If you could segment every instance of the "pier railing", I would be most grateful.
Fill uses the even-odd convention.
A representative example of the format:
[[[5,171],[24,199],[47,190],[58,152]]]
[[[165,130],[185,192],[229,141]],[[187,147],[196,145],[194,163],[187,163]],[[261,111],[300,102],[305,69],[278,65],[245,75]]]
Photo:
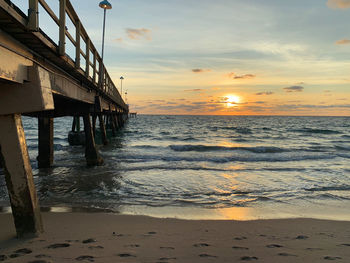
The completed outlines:
[[[29,0],[28,19],[28,28],[32,31],[40,31],[39,16],[39,4],[43,8],[59,28],[59,40],[57,48],[57,52],[59,56],[66,57],[68,63],[72,64],[72,66],[96,86],[96,88],[107,94],[110,98],[124,106],[125,108],[127,107],[106,69],[100,56],[97,50],[86,31],[73,7],[69,0],[59,0],[59,14],[57,15],[45,0]],[[75,48],[75,58],[71,58],[66,52],[66,40],[70,41]],[[67,24],[67,18],[71,21],[75,28],[75,35],[73,35],[68,31]],[[81,66],[81,58],[85,59],[85,65]]]

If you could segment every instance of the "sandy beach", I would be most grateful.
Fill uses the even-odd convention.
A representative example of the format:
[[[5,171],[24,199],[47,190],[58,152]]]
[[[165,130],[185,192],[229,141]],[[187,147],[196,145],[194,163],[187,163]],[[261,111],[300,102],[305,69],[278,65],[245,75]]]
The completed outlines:
[[[16,239],[11,214],[0,214],[0,261],[9,262],[34,262],[38,263],[51,262],[221,262],[327,262],[350,262],[350,222],[307,219],[259,220],[252,221],[207,220],[191,220],[163,219],[140,216],[119,215],[102,213],[42,213],[45,224],[45,233],[35,238],[20,240]]]

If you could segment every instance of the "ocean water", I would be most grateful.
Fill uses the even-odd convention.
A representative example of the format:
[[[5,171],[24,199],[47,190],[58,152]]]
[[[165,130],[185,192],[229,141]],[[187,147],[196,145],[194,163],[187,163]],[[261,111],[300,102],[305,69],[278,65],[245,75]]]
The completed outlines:
[[[98,146],[105,163],[102,167],[86,168],[84,156],[84,147],[68,145],[67,134],[71,126],[71,118],[55,118],[55,133],[54,137],[55,159],[54,167],[49,169],[38,169],[35,161],[37,154],[37,121],[33,118],[23,118],[28,147],[33,169],[35,183],[41,206],[52,211],[62,211],[88,209],[130,214],[140,214],[163,217],[175,217],[191,219],[233,219],[244,220],[262,218],[308,217],[350,220],[350,117],[298,117],[224,116],[158,116],[140,115],[129,120],[124,129],[120,130],[107,146]],[[0,204],[4,207],[9,205],[4,178],[0,171]]]

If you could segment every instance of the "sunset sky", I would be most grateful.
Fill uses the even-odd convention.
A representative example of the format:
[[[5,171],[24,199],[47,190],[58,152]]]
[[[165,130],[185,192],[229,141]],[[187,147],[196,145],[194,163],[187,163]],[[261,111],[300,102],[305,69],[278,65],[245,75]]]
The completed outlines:
[[[302,115],[350,115],[350,0],[295,0],[291,1],[271,0],[127,0],[111,0],[113,7],[107,14],[105,61],[108,70],[118,87],[120,83],[119,77],[124,75],[123,90],[128,92],[127,99],[132,111],[147,114],[163,114]],[[100,49],[101,42],[103,10],[98,7],[98,1],[86,0],[71,0],[94,44]],[[25,10],[27,0],[12,0]],[[58,0],[46,0],[50,4],[56,4]],[[43,13],[40,21],[46,21]]]

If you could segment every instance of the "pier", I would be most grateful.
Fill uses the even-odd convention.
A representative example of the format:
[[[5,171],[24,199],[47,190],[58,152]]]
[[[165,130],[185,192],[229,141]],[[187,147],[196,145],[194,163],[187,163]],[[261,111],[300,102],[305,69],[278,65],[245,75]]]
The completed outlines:
[[[97,50],[69,0],[59,0],[59,14],[55,13],[46,0],[27,0],[29,5],[28,14],[24,13],[9,0],[0,0],[0,162],[4,172],[17,234],[20,237],[39,233],[43,231],[43,226],[32,173],[21,117],[23,115],[38,118],[38,168],[46,168],[52,166],[54,158],[53,144],[54,132],[54,117],[72,116],[72,130],[67,132],[67,136],[71,145],[78,144],[85,144],[85,158],[88,166],[102,165],[103,160],[99,154],[95,141],[96,127],[98,121],[102,144],[108,144],[108,139],[106,135],[106,127],[110,128],[114,136],[117,130],[123,126],[129,115],[129,108],[122,98],[111,78]],[[39,23],[39,5],[58,26],[58,44],[49,38],[42,30]],[[75,49],[75,58],[70,57],[67,53],[66,42],[71,42]],[[75,31],[66,29],[68,19],[75,26]],[[84,128],[79,127],[82,119]]]

